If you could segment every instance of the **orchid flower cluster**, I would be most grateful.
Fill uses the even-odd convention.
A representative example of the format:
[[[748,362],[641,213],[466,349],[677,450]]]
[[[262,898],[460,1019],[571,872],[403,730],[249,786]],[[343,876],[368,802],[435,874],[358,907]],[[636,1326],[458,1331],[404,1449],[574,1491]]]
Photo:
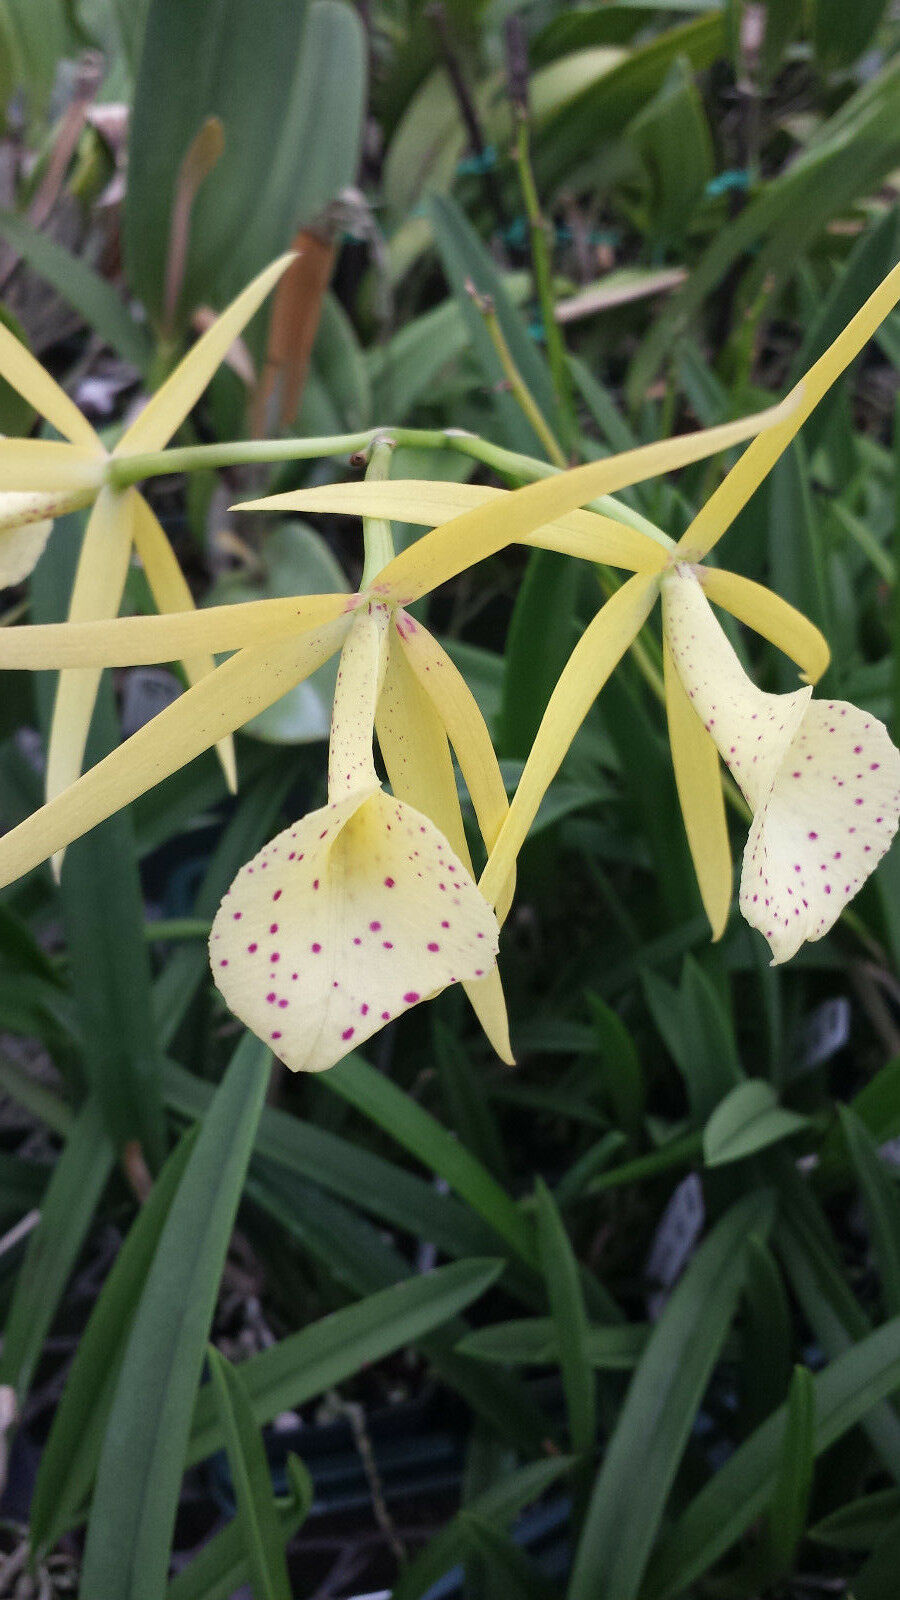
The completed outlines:
[[[12,336],[0,327],[0,371],[67,441],[0,440],[0,582],[18,582],[38,559],[54,514],[92,504],[67,623],[0,629],[0,667],[61,671],[49,750],[47,802],[0,841],[0,883],[25,873],[214,744],[233,779],[232,733],[340,651],[329,748],[327,803],[279,834],[239,872],[214,919],[209,946],[213,976],[230,1008],[294,1070],[324,1070],[407,1009],[461,983],[498,1055],[513,1060],[497,960],[500,927],[513,900],[516,858],[546,792],[594,699],[661,597],[666,708],[677,788],[700,891],[715,938],[724,931],[731,899],[732,869],[720,764],[723,759],[753,812],[741,877],[740,908],[780,962],[825,934],[888,848],[900,817],[900,756],[878,720],[846,703],[811,699],[830,654],[819,629],[769,589],[704,561],[824,394],[900,298],[898,266],[783,403],[755,416],[559,472],[514,491],[386,477],[387,439],[375,443],[368,478],[256,500],[239,509],[325,511],[363,516],[367,556],[359,592],[272,599],[196,610],[167,538],[135,483],[176,431],[228,349],[288,263],[282,259],[254,280],[190,351],[110,454],[65,394]],[[630,571],[579,639],[554,691],[510,803],[482,715],[464,679],[440,645],[408,611],[413,602],[513,541]],[[181,697],[90,770],[80,773],[86,736],[101,669],[181,659],[190,685]],[[751,439],[750,445],[677,542],[612,498],[619,490]],[[784,651],[800,667],[803,685],[785,695],[764,694],[749,680],[709,604],[723,607]],[[132,547],[142,560],[160,615],[116,618]],[[488,863],[476,883],[454,775],[454,755],[472,802]],[[392,552],[390,519],[422,524],[428,531],[397,557]],[[392,791],[383,788],[372,755],[376,736]]]

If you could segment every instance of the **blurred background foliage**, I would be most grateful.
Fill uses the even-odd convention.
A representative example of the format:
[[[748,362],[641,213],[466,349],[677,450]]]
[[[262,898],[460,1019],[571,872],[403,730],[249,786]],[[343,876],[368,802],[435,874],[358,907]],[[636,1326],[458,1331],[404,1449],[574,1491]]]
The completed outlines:
[[[599,698],[547,798],[526,851],[501,957],[518,1069],[498,1067],[455,991],[404,1019],[319,1080],[288,1079],[226,1013],[208,978],[204,933],[234,872],[284,821],[321,802],[331,683],[316,676],[242,734],[236,802],[207,756],[71,847],[59,889],[44,868],[0,894],[0,1288],[6,1445],[2,1592],[129,1600],[361,1595],[656,1600],[842,1593],[893,1600],[900,1549],[900,855],[893,853],[830,937],[779,970],[737,915],[713,947],[693,881],[652,674],[628,662]],[[110,435],[242,282],[293,241],[304,253],[183,431],[184,443],[284,430],[323,435],[383,424],[465,428],[537,457],[546,447],[514,400],[469,284],[491,299],[513,360],[567,456],[584,459],[741,414],[785,391],[898,258],[900,12],[885,0],[620,0],[575,6],[542,0],[0,0],[0,312]],[[832,642],[826,691],[866,706],[900,733],[898,313],[734,524],[724,559],[807,611]],[[511,551],[430,598],[430,620],[467,676],[494,735],[512,789],[562,662],[603,596],[602,575],[550,554]],[[338,518],[283,524],[227,514],[234,499],[350,473],[348,461],[157,480],[151,494],[202,603],[357,584],[360,529]],[[37,806],[52,683],[7,673],[0,702],[0,812],[7,827]],[[105,686],[92,733],[94,759],[179,690],[174,672],[121,671]],[[28,589],[7,593],[5,622],[63,617],[81,522],[59,523]],[[631,491],[635,506],[677,536],[720,476],[721,461]],[[453,452],[397,452],[395,476],[469,475],[482,469]],[[731,637],[764,688],[790,687],[787,664],[733,627]],[[535,237],[545,243],[555,317],[547,329],[531,272]],[[0,429],[27,434],[36,419],[2,386]],[[128,608],[151,606],[136,568]],[[661,660],[650,631],[643,665]]]

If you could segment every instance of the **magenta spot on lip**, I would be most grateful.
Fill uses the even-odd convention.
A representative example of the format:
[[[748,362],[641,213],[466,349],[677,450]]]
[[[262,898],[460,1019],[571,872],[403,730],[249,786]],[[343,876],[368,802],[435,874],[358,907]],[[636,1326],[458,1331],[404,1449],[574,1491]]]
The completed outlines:
[[[428,942],[427,949],[431,952],[438,952],[440,947],[438,943],[434,942]]]
[[[861,744],[854,747],[854,753],[858,754],[862,753],[863,748]]]
[[[420,995],[416,992],[410,991],[405,993],[403,997],[405,1003],[409,1004],[413,1004],[419,1001]]]
[[[292,972],[291,977],[292,981],[297,981],[299,976],[297,972]]]
[[[321,832],[319,836],[320,840],[326,837],[328,832],[327,828]]]
[[[270,1036],[272,1040],[278,1040],[282,1037],[282,1033],[278,1030],[272,1031]]]
[[[313,881],[313,889],[318,891],[319,885],[319,880],[318,878]]]
[[[818,833],[814,831],[810,831],[808,834],[808,838],[811,840],[816,840],[818,837]]]
[[[449,921],[445,920],[441,922],[441,927],[446,929],[450,927]]]
[[[395,881],[393,877],[385,877],[384,882],[384,886],[390,889],[395,886]]]
[[[390,1020],[390,1013],[387,1011],[383,1011],[381,1014],[381,1019],[384,1021]]]
[[[241,911],[236,911],[238,912],[233,913],[233,920],[241,920],[243,915]]]
[[[258,948],[258,943],[254,942],[248,945],[248,953],[255,953]]]
[[[321,952],[321,944],[317,942],[311,945],[312,952],[317,954]]]
[[[279,925],[276,922],[270,925],[269,930],[270,934],[274,934],[278,932]]]
[[[277,963],[280,959],[280,952],[272,952],[269,958],[272,963]]]
[[[283,998],[278,1001],[278,1005],[280,1009],[286,1009],[289,1003],[286,998]]]
[[[229,963],[227,958],[222,958],[219,963],[220,967],[227,967]]]
[[[279,889],[274,892],[272,897],[274,902],[277,902],[281,896],[283,891]]]
[[[348,1040],[353,1036],[355,1029],[351,1026],[342,1031],[341,1037],[344,1041]]]
[[[267,1003],[274,1004],[276,1000],[276,994],[274,991],[270,991],[266,997]]]
[[[354,945],[357,946],[361,945],[362,940],[358,937],[354,937],[353,942]]]
[[[381,925],[380,921],[372,921],[369,925],[370,931],[380,931],[382,925]]]
[[[390,950],[394,948],[392,941],[383,941],[383,948]]]
[[[368,1003],[363,1003],[360,1008],[360,1014],[365,1017],[368,1013],[369,1009]]]

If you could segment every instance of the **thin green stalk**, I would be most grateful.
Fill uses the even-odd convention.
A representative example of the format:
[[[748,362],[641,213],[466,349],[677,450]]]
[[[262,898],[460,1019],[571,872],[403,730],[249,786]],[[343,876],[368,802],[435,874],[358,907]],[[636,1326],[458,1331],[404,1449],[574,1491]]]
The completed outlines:
[[[333,456],[344,457],[367,452],[378,439],[388,437],[399,447],[414,449],[453,450],[477,460],[501,476],[520,482],[532,482],[556,474],[561,468],[539,459],[497,446],[461,429],[432,430],[379,427],[355,433],[299,439],[248,441],[181,447],[111,459],[107,465],[107,482],[118,491],[149,478],[177,473],[251,464],[268,464]],[[668,549],[675,543],[664,531],[610,494],[590,500],[588,507],[648,535]]]
[[[561,471],[568,465],[566,456],[526,383],[513,357],[498,319],[492,298],[477,291],[470,280],[465,287],[484,321],[487,332],[493,344],[513,397],[554,463]]]
[[[379,518],[363,517],[364,563],[360,587],[363,591],[371,586],[377,576],[392,560],[395,552],[390,521]],[[392,438],[382,437],[371,446],[365,477],[367,481],[383,481],[389,478],[395,443]]]
[[[570,446],[577,430],[571,381],[563,336],[556,316],[546,222],[542,214],[530,158],[530,144],[527,111],[522,106],[517,113],[516,161],[525,210],[528,219],[533,275],[543,323],[547,356],[564,428],[566,444]]]

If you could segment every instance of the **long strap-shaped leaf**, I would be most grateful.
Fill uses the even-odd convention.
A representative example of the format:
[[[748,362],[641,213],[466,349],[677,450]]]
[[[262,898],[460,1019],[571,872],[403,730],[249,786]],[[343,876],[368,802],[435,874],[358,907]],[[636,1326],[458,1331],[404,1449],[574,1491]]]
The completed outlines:
[[[770,1502],[781,1457],[781,1443],[787,1419],[787,1405],[782,1405],[746,1440],[694,1499],[660,1544],[641,1594],[648,1600],[672,1600],[688,1592],[692,1583],[728,1550]],[[815,1451],[817,1455],[831,1446],[900,1385],[900,1316],[859,1341],[813,1378],[815,1401]]]
[[[743,1281],[746,1241],[752,1230],[764,1228],[773,1211],[770,1194],[748,1196],[730,1209],[701,1247],[669,1301],[635,1373],[598,1475],[575,1560],[568,1600],[591,1600],[602,1594],[605,1600],[635,1600],[652,1543],[702,1395],[732,1318]]]
[[[169,1213],[127,1344],[97,1476],[82,1573],[81,1600],[158,1600],[164,1588],[191,1417],[216,1293],[262,1105],[268,1075],[269,1055],[251,1034],[239,1045],[206,1118]]]

